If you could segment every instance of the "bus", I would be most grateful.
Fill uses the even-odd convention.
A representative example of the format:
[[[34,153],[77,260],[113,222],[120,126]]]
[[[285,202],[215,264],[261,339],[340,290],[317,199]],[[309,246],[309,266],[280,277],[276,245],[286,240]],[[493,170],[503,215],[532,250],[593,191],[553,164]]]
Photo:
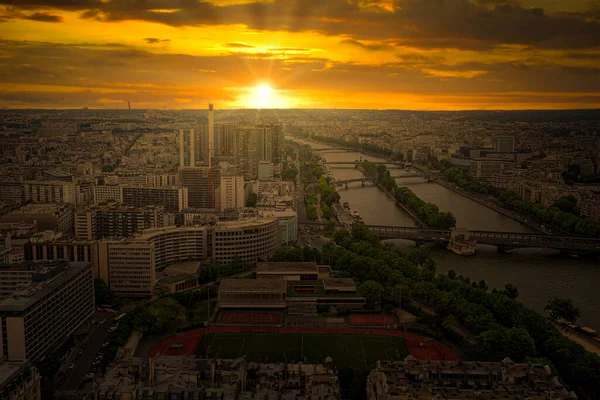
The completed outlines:
[[[114,324],[118,324],[120,320],[124,318],[126,315],[126,313],[123,313],[119,315],[114,318],[113,321]]]

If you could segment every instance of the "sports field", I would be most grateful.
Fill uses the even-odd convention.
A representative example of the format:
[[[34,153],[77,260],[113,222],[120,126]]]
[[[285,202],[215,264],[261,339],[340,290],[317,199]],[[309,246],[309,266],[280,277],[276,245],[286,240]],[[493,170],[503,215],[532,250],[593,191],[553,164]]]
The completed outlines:
[[[265,333],[206,333],[197,349],[197,355],[202,356],[217,357],[223,359],[232,359],[246,354],[248,361],[265,362],[294,362],[321,363],[329,355],[337,365],[348,365],[354,367],[372,367],[377,360],[388,359],[403,359],[409,354],[402,337],[368,335],[334,334],[287,334]]]

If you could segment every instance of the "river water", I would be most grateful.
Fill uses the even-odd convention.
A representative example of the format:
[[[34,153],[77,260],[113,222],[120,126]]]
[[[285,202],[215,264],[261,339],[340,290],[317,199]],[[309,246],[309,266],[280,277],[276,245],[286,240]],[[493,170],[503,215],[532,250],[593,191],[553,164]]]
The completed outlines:
[[[432,257],[436,260],[438,272],[444,273],[451,269],[476,281],[483,279],[490,288],[502,289],[506,283],[514,283],[519,289],[519,300],[528,306],[541,312],[551,297],[570,297],[583,314],[577,323],[600,330],[600,262],[597,258],[573,258],[560,255],[556,252],[539,249],[528,249],[514,250],[506,254],[498,254],[493,246],[477,245],[477,254],[471,257],[462,257],[441,248],[432,248]],[[439,185],[414,176],[403,169],[391,168],[390,174],[407,176],[396,179],[397,185],[408,187],[424,201],[435,203],[441,211],[451,211],[457,219],[457,226],[477,230],[531,233],[536,232],[519,223]],[[342,202],[348,202],[353,210],[357,210],[366,224],[375,225],[415,226],[414,221],[383,192],[373,184],[356,182],[338,189]],[[362,159],[383,163],[384,159],[357,152],[349,152],[337,150],[318,152],[329,162],[355,161]],[[328,165],[334,178],[344,180],[364,177],[361,172],[349,165]],[[334,147],[304,140],[297,141],[317,148]]]

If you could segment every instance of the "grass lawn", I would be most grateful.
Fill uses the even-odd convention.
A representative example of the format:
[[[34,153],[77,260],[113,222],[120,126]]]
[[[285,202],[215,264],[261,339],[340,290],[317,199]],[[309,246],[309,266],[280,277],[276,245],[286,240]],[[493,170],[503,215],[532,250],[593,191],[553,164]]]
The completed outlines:
[[[196,323],[203,322],[207,320],[214,314],[214,310],[216,306],[217,299],[210,299],[210,316],[208,312],[207,300],[202,301],[196,304],[191,311],[192,315],[191,323]]]
[[[355,368],[366,367],[373,367],[376,361],[382,359],[404,359],[408,354],[402,338],[396,337],[365,335],[340,335],[294,334],[250,333],[212,333],[205,335],[197,351],[198,356],[206,356],[207,348],[211,358],[216,354],[218,358],[229,359],[245,355],[249,361],[264,362],[293,362],[304,361],[308,363],[320,363],[329,355],[338,366],[347,365]]]

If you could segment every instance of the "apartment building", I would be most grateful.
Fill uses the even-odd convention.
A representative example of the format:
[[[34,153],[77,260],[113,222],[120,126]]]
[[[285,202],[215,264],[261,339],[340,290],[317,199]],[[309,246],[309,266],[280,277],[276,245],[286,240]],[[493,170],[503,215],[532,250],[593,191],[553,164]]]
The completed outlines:
[[[125,204],[136,207],[142,207],[156,205],[163,206],[164,212],[179,212],[188,207],[188,188],[179,186],[147,186],[125,185],[99,185],[93,187],[94,197],[94,203],[99,204],[109,202],[115,202]]]
[[[64,270],[68,263],[66,260],[58,260],[54,261],[40,261],[34,262],[28,261],[16,264],[4,264],[0,265],[0,298],[11,296],[16,292],[23,290],[30,286],[35,280],[35,282],[49,279]]]
[[[243,176],[222,176],[220,184],[219,209],[222,211],[229,209],[241,208],[245,206],[244,180]]]
[[[72,182],[57,181],[24,181],[23,186],[24,200],[39,203],[67,203],[78,204],[79,202],[78,197],[79,189],[78,185]]]
[[[180,169],[182,185],[188,190],[188,203],[189,207],[196,208],[212,209],[216,208],[219,186],[221,182],[221,169],[217,167],[186,167]]]
[[[162,206],[156,206],[136,207],[112,203],[108,203],[77,211],[75,214],[75,236],[80,239],[95,240],[107,237],[126,237],[131,236],[145,229],[160,227],[163,225],[163,210]]]
[[[559,383],[549,366],[529,363],[515,363],[508,358],[500,362],[454,361],[419,361],[409,356],[405,361],[378,361],[377,366],[369,375],[367,381],[367,400],[416,399],[445,399],[464,400],[478,398],[478,394],[485,393],[486,398],[493,399],[514,398],[568,400],[576,400],[575,394],[569,392]]]
[[[87,320],[92,316],[95,309],[94,300],[93,271],[90,263],[71,263],[61,271],[45,280],[36,283],[24,291],[15,293],[11,296],[0,301],[1,346],[0,351],[0,357],[6,357],[8,361],[20,361],[29,360],[33,362],[37,361],[68,337]]]
[[[242,263],[248,265],[253,265],[260,260],[265,260],[273,254],[281,245],[278,220],[274,218],[266,218],[260,219],[251,219],[219,223],[212,228],[212,241],[213,257],[217,262],[224,263],[230,263],[236,258],[241,259]]]

